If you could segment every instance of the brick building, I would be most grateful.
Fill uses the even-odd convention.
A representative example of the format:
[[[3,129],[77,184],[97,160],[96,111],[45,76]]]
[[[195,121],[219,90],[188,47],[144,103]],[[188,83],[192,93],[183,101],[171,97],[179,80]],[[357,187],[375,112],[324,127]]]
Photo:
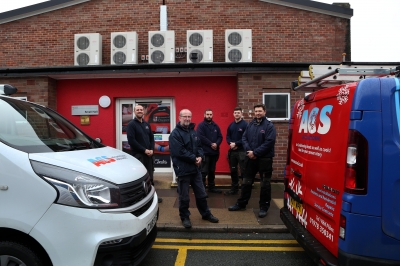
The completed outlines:
[[[343,60],[342,53],[347,53],[346,59],[350,62],[350,19],[353,13],[348,4],[327,4],[306,0],[204,0],[200,1],[172,0],[53,0],[0,14],[0,36],[4,39],[0,43],[0,84],[11,84],[18,88],[18,96],[53,108],[94,138],[100,138],[104,144],[122,149],[127,149],[124,125],[132,116],[130,109],[135,103],[141,103],[148,107],[148,118],[157,134],[157,143],[168,148],[168,132],[174,128],[179,110],[189,108],[193,113],[193,123],[202,122],[204,109],[211,108],[214,112],[214,119],[220,126],[224,134],[233,117],[233,107],[239,106],[243,107],[246,121],[252,119],[251,111],[255,103],[266,103],[268,108],[267,115],[274,122],[278,134],[273,179],[282,179],[286,156],[287,134],[287,122],[293,102],[304,96],[304,92],[294,92],[289,89],[291,81],[296,80],[300,71],[308,68],[309,64],[338,64]],[[174,32],[174,49],[187,47],[187,30],[212,30],[212,62],[188,63],[188,54],[179,50],[174,54],[173,63],[151,64],[141,57],[149,54],[149,31],[159,31],[163,28]],[[134,32],[138,34],[137,64],[112,64],[112,32]],[[224,32],[229,29],[251,29],[251,49],[249,62],[231,62],[226,59],[226,37]],[[102,50],[99,54],[102,64],[88,65],[75,65],[76,49],[75,34],[100,33]],[[172,172],[166,148],[159,152],[157,171]],[[217,173],[229,173],[227,158],[228,144],[221,145],[221,157],[217,166]],[[98,106],[98,112],[88,118],[73,112],[73,107],[84,110]],[[111,103],[103,107],[99,106],[99,100],[102,96]]]

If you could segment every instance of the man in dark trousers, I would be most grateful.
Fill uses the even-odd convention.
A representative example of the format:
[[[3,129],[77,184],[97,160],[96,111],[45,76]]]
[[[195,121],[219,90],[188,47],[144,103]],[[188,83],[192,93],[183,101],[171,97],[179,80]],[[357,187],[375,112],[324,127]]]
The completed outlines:
[[[207,220],[213,223],[217,223],[219,220],[210,213],[207,202],[205,189],[202,180],[200,169],[204,156],[200,141],[196,131],[194,130],[195,124],[191,123],[192,114],[190,110],[186,109],[180,110],[179,122],[169,136],[170,152],[175,173],[177,177],[179,200],[179,213],[182,223],[185,228],[191,228],[191,222],[189,218],[190,214],[189,207],[190,198],[189,193],[189,187],[191,185],[196,199],[196,206],[201,215],[203,220]]]
[[[239,183],[238,166],[240,167],[240,172],[242,176],[244,173],[244,162],[246,154],[242,144],[242,136],[245,131],[248,124],[247,122],[243,120],[242,114],[242,110],[239,106],[234,109],[233,115],[235,120],[229,125],[227,131],[226,140],[230,148],[228,152],[228,156],[230,168],[231,177],[232,185],[231,190],[225,191],[224,195],[234,195],[238,194]]]
[[[212,193],[221,193],[223,192],[215,187],[215,176],[216,164],[219,158],[220,150],[219,152],[219,147],[222,142],[223,138],[219,127],[213,120],[213,113],[211,109],[207,109],[204,114],[204,120],[199,124],[197,128],[197,132],[200,138],[205,157],[205,159],[202,163],[202,177],[205,188],[206,186],[206,178],[208,175],[208,191]]]
[[[132,156],[138,159],[146,168],[150,176],[152,184],[154,185],[153,179],[154,169],[153,161],[154,141],[154,136],[149,123],[143,120],[144,112],[144,108],[140,105],[136,105],[134,108],[134,119],[129,122],[127,126],[127,139],[130,146]],[[157,202],[161,203],[163,199],[159,197]]]
[[[244,210],[251,196],[252,185],[254,181],[255,175],[259,172],[261,181],[260,186],[261,191],[259,203],[260,209],[258,216],[262,218],[265,217],[270,206],[271,198],[271,186],[270,182],[273,170],[272,166],[274,154],[274,147],[276,139],[276,131],[274,126],[266,117],[266,108],[264,104],[254,105],[255,118],[248,125],[242,139],[243,145],[247,155],[244,175],[242,184],[241,195],[235,205],[228,207],[229,211],[235,211]]]

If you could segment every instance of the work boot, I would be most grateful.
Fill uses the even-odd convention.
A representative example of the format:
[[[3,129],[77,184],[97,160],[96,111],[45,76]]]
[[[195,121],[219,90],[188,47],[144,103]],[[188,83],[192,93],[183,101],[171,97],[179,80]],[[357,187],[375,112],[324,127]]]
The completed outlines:
[[[224,194],[227,195],[237,195],[238,193],[238,185],[232,185],[232,187],[229,191],[225,191]]]
[[[208,189],[208,192],[219,194],[222,193],[222,190],[218,189],[214,188],[216,187],[212,187]]]
[[[244,207],[242,207],[237,204],[234,205],[229,207],[228,210],[231,211],[239,211],[246,210],[246,208]]]
[[[207,220],[212,223],[218,223],[219,221],[220,220],[211,214],[207,217],[202,217],[203,220]]]
[[[261,208],[258,215],[261,219],[262,218],[266,217],[267,213],[267,211],[262,209]]]
[[[163,199],[159,197],[158,198],[158,203],[162,203]]]
[[[189,218],[184,218],[182,221],[183,226],[188,229],[192,227],[192,226],[191,222]]]

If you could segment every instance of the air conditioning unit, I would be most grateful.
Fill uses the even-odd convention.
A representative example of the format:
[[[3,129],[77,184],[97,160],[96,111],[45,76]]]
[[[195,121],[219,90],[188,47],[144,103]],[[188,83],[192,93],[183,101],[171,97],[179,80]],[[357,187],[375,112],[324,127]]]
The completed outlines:
[[[111,65],[118,64],[116,65],[127,64],[138,64],[138,36],[136,32],[112,32],[111,35]]]
[[[225,62],[252,62],[252,33],[251,29],[229,29],[225,31]]]
[[[84,66],[87,65],[102,65],[102,36],[98,33],[88,33],[86,34],[74,34],[74,43],[75,41],[74,47],[75,51],[74,52],[74,65]]]
[[[149,38],[148,42],[149,50],[149,63],[157,63],[155,64],[164,63],[175,63],[175,31],[149,31]]]
[[[213,62],[213,30],[187,30],[187,63],[194,63]]]

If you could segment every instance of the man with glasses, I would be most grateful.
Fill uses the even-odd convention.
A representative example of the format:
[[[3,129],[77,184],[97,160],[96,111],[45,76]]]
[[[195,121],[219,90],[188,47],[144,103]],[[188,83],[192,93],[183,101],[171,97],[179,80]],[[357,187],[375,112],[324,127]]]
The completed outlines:
[[[206,185],[206,177],[208,177],[208,191],[212,193],[221,193],[223,192],[215,187],[215,176],[216,164],[219,158],[220,152],[219,147],[222,142],[223,138],[221,131],[219,127],[213,120],[213,113],[211,109],[207,109],[204,114],[204,120],[198,126],[197,131],[200,138],[205,157],[205,159],[202,163],[202,178],[205,187]]]
[[[251,196],[252,185],[254,181],[255,175],[259,172],[261,181],[260,184],[260,197],[259,204],[260,210],[258,216],[261,218],[265,217],[270,206],[271,198],[271,186],[272,166],[274,154],[274,147],[276,139],[276,131],[274,125],[266,117],[266,108],[264,104],[259,104],[254,106],[255,117],[248,125],[242,137],[242,143],[247,155],[245,165],[245,171],[242,184],[241,195],[236,204],[228,208],[229,211],[235,211],[244,210]]]
[[[191,228],[192,226],[189,216],[190,216],[189,205],[190,200],[189,193],[189,187],[191,185],[196,199],[196,206],[201,215],[203,220],[207,220],[213,223],[217,223],[219,220],[211,214],[207,202],[205,189],[202,180],[200,169],[204,156],[199,137],[194,129],[195,124],[191,123],[192,113],[187,108],[180,111],[179,121],[169,137],[170,151],[174,170],[177,177],[179,200],[179,213],[182,223],[185,228]]]

